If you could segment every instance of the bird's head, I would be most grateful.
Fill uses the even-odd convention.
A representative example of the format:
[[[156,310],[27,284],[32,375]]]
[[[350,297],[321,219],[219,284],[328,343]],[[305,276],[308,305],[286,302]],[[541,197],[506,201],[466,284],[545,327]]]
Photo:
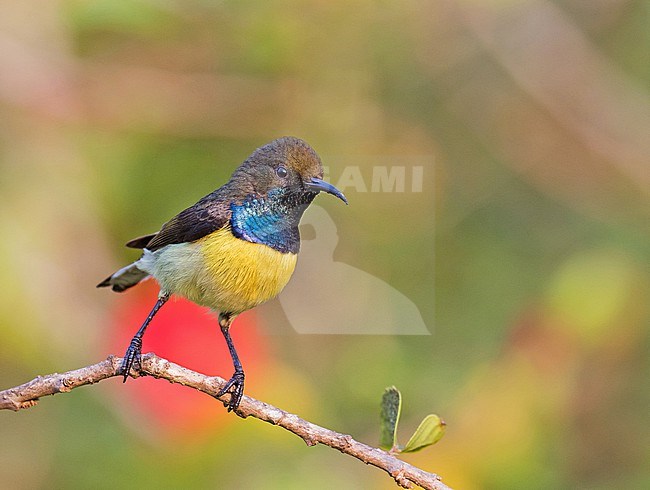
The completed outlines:
[[[300,239],[298,226],[303,213],[319,192],[324,191],[337,197],[347,204],[346,198],[336,187],[322,180],[323,170],[319,156],[305,141],[292,137],[283,137],[259,148],[235,171],[229,183],[224,187],[230,197],[231,227],[234,236],[250,241],[267,245],[281,252],[297,253],[300,246]]]
[[[345,196],[334,186],[322,180],[323,176],[323,170],[320,158],[310,145],[298,138],[292,137],[284,137],[275,140],[257,149],[249,157],[233,174],[232,181],[236,182],[244,194],[258,196],[263,199],[270,198],[281,198],[285,199],[289,196],[298,203],[309,204],[318,193],[322,191],[334,195],[347,204]]]

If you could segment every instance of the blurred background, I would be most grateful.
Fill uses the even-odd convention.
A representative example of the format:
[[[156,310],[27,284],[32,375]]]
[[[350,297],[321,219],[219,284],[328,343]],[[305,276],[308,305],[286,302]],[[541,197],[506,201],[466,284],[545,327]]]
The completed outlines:
[[[323,196],[316,200],[335,224],[337,240],[332,258],[389,285],[415,305],[431,335],[337,335],[297,333],[279,300],[240,317],[232,332],[247,371],[247,393],[375,446],[379,439],[379,400],[385,386],[398,385],[405,399],[399,439],[403,444],[426,413],[437,412],[448,424],[446,436],[437,445],[403,459],[442,476],[448,485],[461,489],[580,488],[650,488],[650,355],[649,320],[650,264],[650,11],[645,0],[375,1],[247,2],[150,0],[39,1],[3,2],[0,25],[0,389],[14,386],[41,374],[77,368],[122,352],[155,300],[157,287],[152,281],[119,296],[94,285],[138,254],[122,245],[135,236],[156,231],[163,222],[221,184],[254,148],[285,134],[303,137],[322,155],[333,183],[343,185],[351,206]],[[0,479],[7,488],[396,488],[382,472],[325,447],[306,448],[300,438],[258,421],[237,419],[208,397],[162,381],[114,379],[49,399],[22,413],[0,412]],[[200,371],[229,377],[233,368],[213,318],[195,306],[178,300],[165,307],[145,336],[143,348]],[[371,188],[377,166],[403,166],[407,184],[403,193]],[[341,310],[330,307],[331,322],[354,305],[361,292],[341,283]],[[317,280],[303,301],[320,304]],[[420,187],[410,185],[415,166],[423,167]]]

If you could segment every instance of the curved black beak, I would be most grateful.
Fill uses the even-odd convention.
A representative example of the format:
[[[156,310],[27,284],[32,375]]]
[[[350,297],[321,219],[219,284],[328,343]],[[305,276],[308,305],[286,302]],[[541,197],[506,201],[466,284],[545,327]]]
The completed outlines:
[[[311,192],[318,193],[321,191],[323,191],[333,195],[340,199],[341,199],[347,206],[348,202],[342,192],[338,190],[335,186],[318,178],[313,178],[309,179],[311,180],[305,183],[305,188]]]

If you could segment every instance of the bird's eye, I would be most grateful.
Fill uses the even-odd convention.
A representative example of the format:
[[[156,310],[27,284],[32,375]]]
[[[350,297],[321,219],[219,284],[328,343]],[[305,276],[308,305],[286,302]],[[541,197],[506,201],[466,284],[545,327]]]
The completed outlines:
[[[288,174],[288,173],[287,169],[283,166],[279,166],[276,170],[276,175],[281,178],[286,178]]]

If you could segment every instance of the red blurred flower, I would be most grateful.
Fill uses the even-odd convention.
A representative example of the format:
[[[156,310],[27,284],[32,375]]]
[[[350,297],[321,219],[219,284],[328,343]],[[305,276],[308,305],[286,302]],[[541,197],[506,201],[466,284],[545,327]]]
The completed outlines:
[[[153,352],[176,363],[205,374],[230,378],[233,368],[226,344],[221,334],[215,314],[182,298],[174,297],[156,315],[144,336],[142,352]],[[117,391],[124,400],[129,400],[129,410],[138,410],[148,419],[171,433],[192,433],[205,430],[224,422],[225,410],[220,403],[204,394],[159,380],[144,377],[130,380]],[[154,280],[144,282],[115,301],[116,310],[113,315],[113,326],[109,342],[111,352],[123,355],[131,339],[155,303],[158,287]],[[239,316],[234,322],[231,333],[246,373],[246,391],[254,391],[256,384],[260,383],[267,357],[264,345],[258,332],[254,314],[249,312]]]

